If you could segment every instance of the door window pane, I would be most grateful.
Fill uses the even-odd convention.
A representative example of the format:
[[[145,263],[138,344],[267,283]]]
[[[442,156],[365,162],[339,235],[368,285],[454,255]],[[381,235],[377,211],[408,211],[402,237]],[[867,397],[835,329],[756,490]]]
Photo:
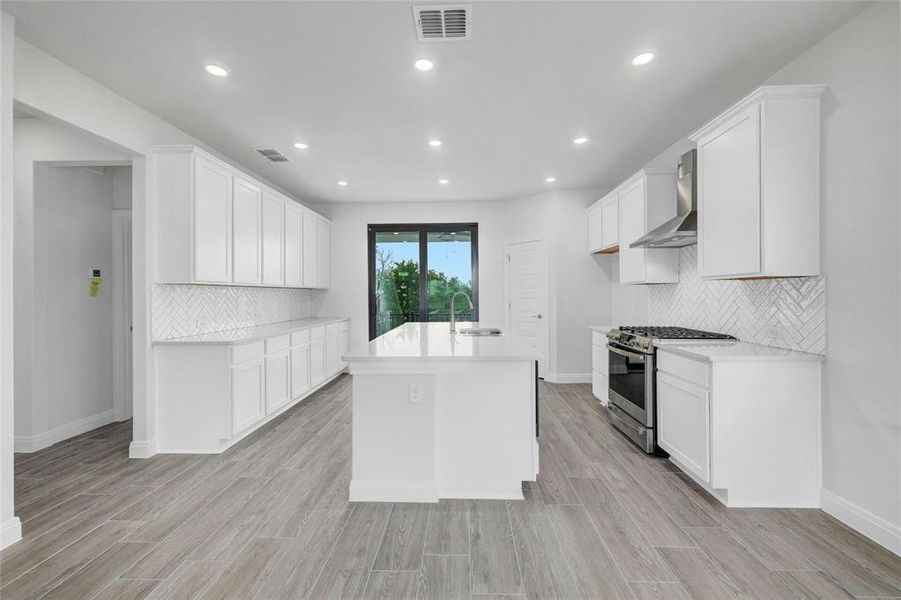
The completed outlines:
[[[467,230],[429,231],[427,237],[428,321],[449,321],[449,301],[456,292],[464,292],[471,300],[473,296],[472,283],[472,232]],[[474,315],[465,297],[459,295],[455,301],[455,310],[457,321],[474,321]]]
[[[419,313],[420,266],[419,255],[419,232],[393,231],[395,232],[378,232],[375,236],[375,307],[376,337],[406,322],[420,320]]]

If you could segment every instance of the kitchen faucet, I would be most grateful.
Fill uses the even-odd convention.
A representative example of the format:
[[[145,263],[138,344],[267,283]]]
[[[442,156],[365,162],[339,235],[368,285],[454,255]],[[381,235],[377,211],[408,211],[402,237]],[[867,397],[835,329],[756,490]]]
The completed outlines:
[[[474,306],[469,296],[465,292],[459,291],[452,295],[449,303],[450,321],[450,333],[456,333],[455,299],[459,295],[465,297],[469,305],[469,309],[473,311]]]

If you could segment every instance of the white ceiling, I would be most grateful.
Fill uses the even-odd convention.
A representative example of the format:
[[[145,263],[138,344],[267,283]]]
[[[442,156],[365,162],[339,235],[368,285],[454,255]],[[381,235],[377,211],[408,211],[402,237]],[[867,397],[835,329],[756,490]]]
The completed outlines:
[[[867,6],[860,2],[474,2],[471,42],[417,42],[410,2],[4,2],[2,8],[16,17],[18,35],[155,113],[308,202],[517,198],[549,189],[544,177],[554,175],[559,188],[611,187]],[[276,147],[292,160],[274,165],[255,155],[252,147]],[[227,66],[232,76],[220,80],[203,72],[210,61]],[[631,67],[630,58],[649,49],[658,57],[645,67]],[[432,58],[435,69],[427,74],[412,69],[414,59]],[[580,133],[590,137],[590,143],[576,148],[569,140]],[[445,142],[438,151],[426,145],[433,136]],[[310,144],[305,152],[291,147],[299,139]],[[437,184],[440,177],[451,179],[447,186]]]

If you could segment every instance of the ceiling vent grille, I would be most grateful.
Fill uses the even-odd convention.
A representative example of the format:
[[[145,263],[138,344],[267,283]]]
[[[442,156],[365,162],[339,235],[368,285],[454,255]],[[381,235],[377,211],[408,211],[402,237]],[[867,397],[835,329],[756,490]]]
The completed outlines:
[[[255,148],[254,150],[259,154],[270,161],[276,163],[289,162],[288,158],[286,157],[276,149],[266,148]]]
[[[427,5],[413,7],[418,39],[422,41],[454,41],[471,39],[471,5]]]

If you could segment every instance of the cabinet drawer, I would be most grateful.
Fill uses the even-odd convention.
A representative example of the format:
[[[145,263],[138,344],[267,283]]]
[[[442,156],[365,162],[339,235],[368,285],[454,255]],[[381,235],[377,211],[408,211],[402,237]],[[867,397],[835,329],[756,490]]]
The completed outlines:
[[[291,333],[291,345],[296,346],[304,344],[310,341],[310,330],[308,329],[307,329]]]
[[[278,336],[266,339],[266,353],[269,354],[290,348],[290,335],[288,334]]]
[[[325,337],[326,333],[326,326],[318,326],[310,329],[310,338],[313,340],[319,339]]]
[[[339,334],[339,324],[337,323],[333,323],[335,324],[331,324],[327,325],[326,330],[326,334],[330,336]]]
[[[349,322],[347,321],[343,321],[339,323],[339,331],[343,333],[343,332],[347,332],[349,329]]]
[[[703,361],[695,360],[672,353],[666,352],[665,348],[660,348],[657,354],[658,364],[657,366],[658,370],[681,378],[704,388],[710,388],[709,377],[709,364]]]
[[[264,354],[264,342],[260,340],[248,343],[235,345],[232,348],[231,356],[232,356],[231,364],[239,364],[254,359],[262,358]]]
[[[601,346],[605,347],[607,343],[607,338],[606,333],[593,330],[592,333],[592,341],[593,345],[597,346]]]

